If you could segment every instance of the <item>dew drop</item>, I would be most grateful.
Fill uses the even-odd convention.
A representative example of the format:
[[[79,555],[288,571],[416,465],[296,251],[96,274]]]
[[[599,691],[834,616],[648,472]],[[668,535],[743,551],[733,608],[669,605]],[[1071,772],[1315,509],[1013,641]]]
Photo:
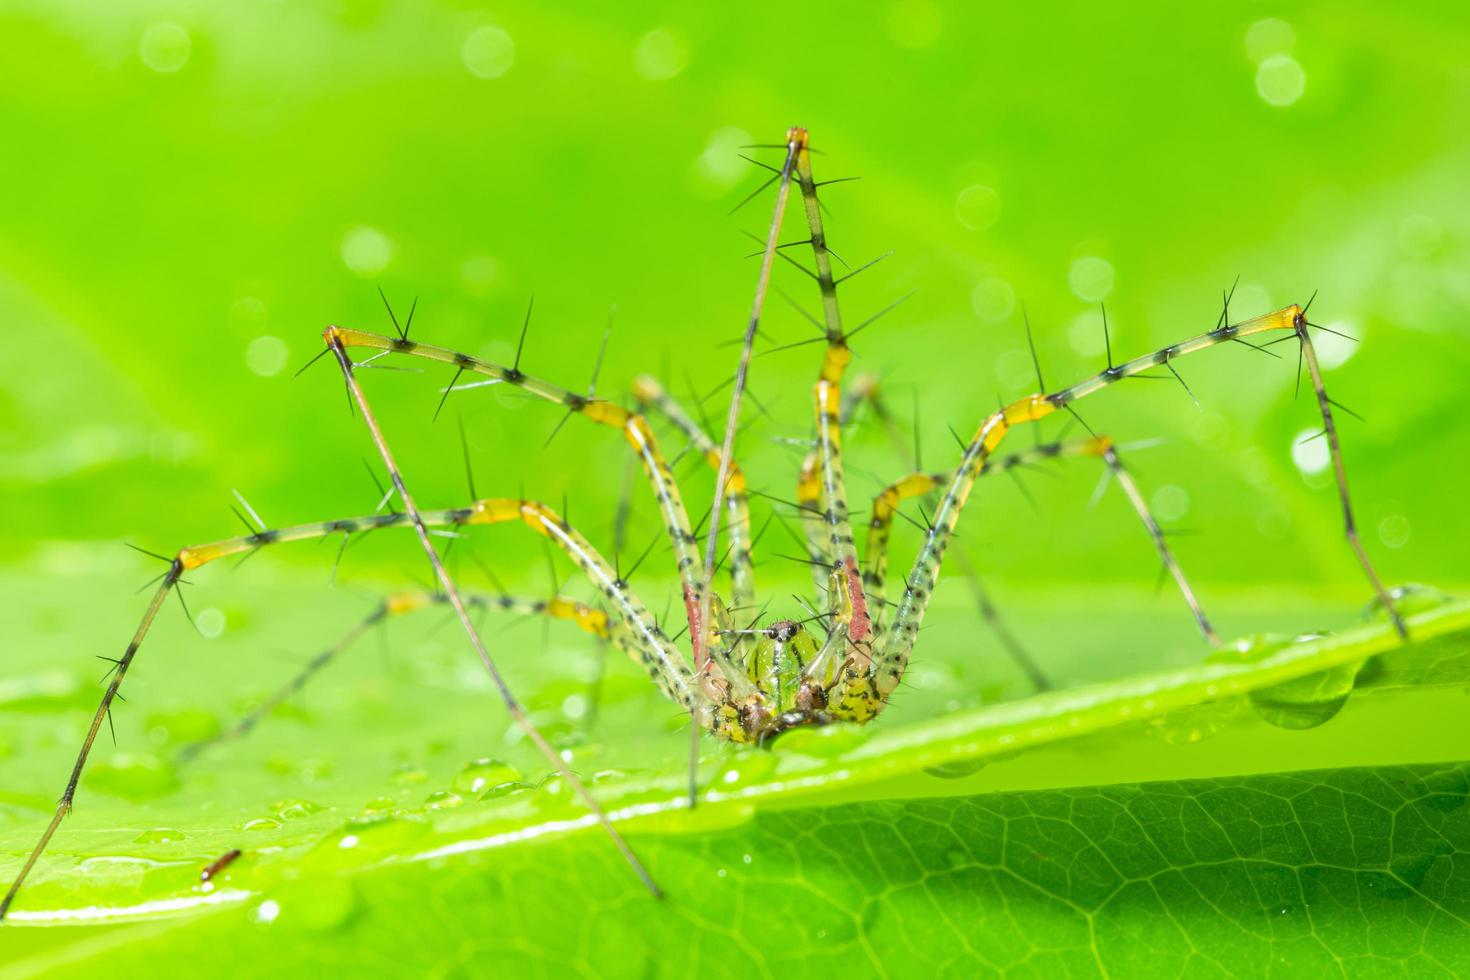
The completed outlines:
[[[456,774],[451,782],[452,790],[461,793],[478,794],[492,786],[521,779],[523,774],[519,770],[502,760],[491,758],[481,758],[468,763]]]
[[[1253,692],[1248,696],[1252,705],[1265,721],[1277,727],[1293,730],[1302,730],[1319,726],[1334,717],[1346,703],[1364,662],[1358,661]]]
[[[313,859],[331,865],[340,866],[357,862],[362,854],[377,855],[402,850],[407,844],[429,832],[431,826],[422,818],[402,814],[374,813],[351,818],[338,828],[324,836],[312,849]]]
[[[421,766],[410,763],[404,763],[397,768],[392,777],[394,782],[402,786],[412,786],[419,785],[427,781],[429,773]]]
[[[430,793],[426,798],[424,804],[425,808],[430,810],[451,809],[463,805],[464,801],[460,795],[451,791],[439,790]]]
[[[772,745],[782,753],[792,753],[829,758],[840,756],[867,740],[868,734],[861,725],[836,723],[820,727],[796,728],[779,736]]]
[[[186,839],[186,834],[176,829],[159,827],[146,830],[137,835],[134,839],[134,843],[147,844],[155,844],[177,842]]]
[[[272,817],[260,817],[248,821],[242,825],[242,830],[251,832],[276,830],[281,828],[282,824],[280,821]]]
[[[1151,718],[1144,723],[1146,732],[1169,744],[1193,744],[1217,734],[1228,726],[1240,713],[1243,702],[1237,698],[1194,706]]]
[[[594,784],[612,782],[622,780],[626,778],[628,773],[622,770],[614,769],[602,769],[593,773],[589,781]]]
[[[480,799],[487,800],[510,796],[522,793],[533,788],[531,784],[521,781],[509,781],[491,786],[481,794]]]
[[[1452,595],[1430,586],[1414,583],[1410,583],[1388,590],[1396,608],[1402,616],[1411,616],[1439,609],[1456,601]],[[1387,622],[1388,618],[1379,599],[1375,597],[1364,609],[1363,618],[1370,621],[1377,620]]]
[[[278,817],[283,820],[291,820],[303,818],[321,812],[321,806],[310,801],[297,799],[280,801],[275,804],[273,808],[276,812]]]
[[[991,760],[986,757],[977,757],[969,759],[959,760],[925,768],[924,773],[943,779],[960,779],[976,774],[986,767]]]
[[[715,778],[716,783],[726,786],[745,786],[760,782],[775,772],[779,765],[779,758],[770,752],[751,752],[741,754],[730,760]]]

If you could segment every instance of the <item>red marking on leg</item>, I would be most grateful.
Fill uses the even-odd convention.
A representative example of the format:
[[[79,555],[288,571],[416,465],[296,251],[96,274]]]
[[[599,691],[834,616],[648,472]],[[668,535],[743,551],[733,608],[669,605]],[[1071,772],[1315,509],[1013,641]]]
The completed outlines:
[[[704,632],[701,619],[700,600],[694,596],[692,589],[686,585],[684,589],[684,599],[690,630],[693,657],[696,668],[703,669],[708,661],[708,657],[704,647]]]
[[[852,556],[848,556],[844,568],[847,592],[852,606],[852,620],[849,626],[849,638],[855,642],[859,642],[868,638],[872,632],[871,621],[856,562]]]

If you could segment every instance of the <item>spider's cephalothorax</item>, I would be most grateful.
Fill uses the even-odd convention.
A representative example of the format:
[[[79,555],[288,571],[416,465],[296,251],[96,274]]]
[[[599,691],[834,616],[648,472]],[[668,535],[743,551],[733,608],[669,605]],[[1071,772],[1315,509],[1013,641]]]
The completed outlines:
[[[791,728],[825,725],[835,721],[863,722],[871,719],[884,705],[872,680],[870,627],[855,565],[832,571],[828,585],[829,594],[838,596],[836,611],[828,616],[816,615],[807,621],[777,620],[762,628],[732,629],[728,612],[717,596],[710,597],[714,627],[708,638],[711,657],[705,672],[703,692],[709,707],[703,723],[713,733],[730,741],[762,744]],[[808,626],[808,622],[827,620],[834,623],[822,639]]]

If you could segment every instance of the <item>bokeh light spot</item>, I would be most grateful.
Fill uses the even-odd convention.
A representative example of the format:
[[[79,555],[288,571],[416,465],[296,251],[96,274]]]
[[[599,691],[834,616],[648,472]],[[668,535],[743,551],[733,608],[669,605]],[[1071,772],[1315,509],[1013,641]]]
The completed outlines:
[[[634,68],[640,76],[651,81],[666,81],[680,74],[687,67],[689,56],[687,45],[680,35],[668,28],[660,27],[646,34],[639,40],[634,53]]]
[[[1411,534],[1411,525],[1407,518],[1400,514],[1395,513],[1385,516],[1378,525],[1378,533],[1380,541],[1388,548],[1395,549],[1404,547],[1409,541]]]
[[[733,186],[752,170],[751,165],[741,158],[741,148],[755,142],[748,132],[736,126],[724,126],[713,131],[707,139],[704,150],[695,160],[694,169],[697,180],[711,191],[722,192]]]
[[[289,348],[281,338],[269,335],[262,335],[253,339],[247,347],[245,357],[248,368],[254,373],[263,377],[271,377],[279,374],[286,365],[289,355]]]
[[[1106,298],[1113,290],[1115,278],[1114,268],[1111,263],[1099,256],[1084,256],[1072,261],[1068,274],[1068,286],[1079,299],[1090,302],[1098,302]]]
[[[1328,370],[1338,367],[1352,358],[1359,348],[1362,337],[1362,329],[1354,325],[1341,322],[1323,324],[1333,333],[1322,329],[1313,332],[1313,344],[1322,367]]]
[[[1298,433],[1293,442],[1291,450],[1293,461],[1303,475],[1314,475],[1322,472],[1330,465],[1330,449],[1326,437],[1321,435],[1319,429],[1307,429]]]
[[[1156,489],[1150,500],[1151,508],[1157,519],[1168,521],[1178,520],[1188,515],[1190,508],[1190,497],[1185,489],[1176,485],[1163,485]]]
[[[1104,354],[1106,350],[1106,343],[1103,327],[1103,317],[1100,309],[1089,309],[1078,313],[1072,320],[1068,327],[1067,335],[1070,346],[1078,355],[1089,358]]]
[[[505,75],[513,65],[515,57],[515,44],[513,38],[505,31],[496,25],[483,25],[471,31],[464,39],[461,49],[461,57],[466,68],[475,76],[485,79],[496,79]]]
[[[214,607],[208,607],[201,610],[195,618],[195,624],[200,634],[207,639],[213,639],[219,637],[224,631],[226,624],[225,614],[219,609]]]
[[[144,31],[139,44],[140,57],[147,67],[158,73],[174,73],[183,68],[189,60],[192,46],[191,38],[187,30],[177,23],[162,21],[151,25]]]
[[[367,226],[358,226],[351,229],[344,235],[341,245],[341,254],[344,264],[352,271],[363,276],[375,275],[383,271],[391,262],[393,247],[387,236],[377,229]]]
[[[998,194],[992,187],[982,184],[973,184],[962,189],[957,196],[955,207],[956,217],[963,226],[972,231],[984,231],[995,225],[1000,213],[1000,199]]]
[[[1013,287],[1006,281],[998,277],[988,277],[978,282],[972,291],[971,302],[975,313],[983,321],[995,323],[1007,320],[1015,309],[1016,297]]]
[[[1289,55],[1279,54],[1267,58],[1259,65],[1256,76],[1256,86],[1259,96],[1270,105],[1284,107],[1294,104],[1302,97],[1305,87],[1305,73],[1301,65]]]

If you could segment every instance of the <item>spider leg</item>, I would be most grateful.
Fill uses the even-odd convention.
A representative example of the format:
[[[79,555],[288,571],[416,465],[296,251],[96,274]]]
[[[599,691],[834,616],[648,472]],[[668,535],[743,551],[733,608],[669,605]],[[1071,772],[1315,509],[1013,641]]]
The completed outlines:
[[[1112,440],[1106,437],[1091,437],[1062,442],[1043,444],[1019,453],[987,460],[981,467],[979,476],[1062,457],[1089,456],[1099,458],[1118,482],[1149,534],[1165,567],[1173,577],[1207,641],[1218,645],[1219,640],[1138,487],[1122,464]],[[864,586],[873,600],[875,630],[881,629],[881,617],[887,603],[885,592],[887,553],[894,515],[902,516],[898,508],[904,500],[925,496],[946,485],[953,475],[948,473],[914,473],[892,483],[874,498],[864,562]]]
[[[965,448],[961,460],[945,487],[933,517],[934,527],[917,556],[905,583],[905,591],[893,621],[885,633],[871,674],[852,683],[849,699],[863,711],[881,711],[881,703],[899,683],[938,578],[945,551],[976,478],[1011,428],[1044,418],[1123,379],[1169,363],[1175,358],[1248,336],[1278,330],[1294,331],[1302,308],[1294,305],[1235,324],[1225,324],[1213,330],[1104,370],[1073,385],[1048,394],[1039,393],[1017,400],[985,418]]]
[[[62,822],[71,810],[77,787],[91,750],[129,669],[150,628],[169,593],[174,589],[184,569],[179,558],[171,561],[142,618],[122,656],[103,695],[86,734],[64,791],[51,820],[25,861],[0,903],[0,922],[4,919],[22,886]]]
[[[695,674],[683,661],[648,611],[595,548],[551,509],[538,502],[507,499],[485,499],[477,502],[471,524],[493,524],[518,521],[549,538],[573,559],[630,629],[650,675],[669,698],[695,714]],[[756,693],[753,685],[721,644],[706,644],[709,655],[735,696],[742,697]],[[712,627],[722,629],[729,625],[723,609],[716,606]]]
[[[113,672],[75,762],[71,776],[53,818],[0,904],[0,921],[72,806],[78,783],[100,729],[137,654],[162,605],[183,574],[225,557],[251,553],[263,547],[291,542],[317,540],[339,534],[348,536],[394,527],[412,526],[411,513],[399,512],[287,526],[179,549],[153,596],[129,644]],[[608,582],[617,598],[615,604],[626,628],[626,648],[638,663],[650,664],[661,689],[677,703],[689,707],[694,676],[626,582],[616,581],[606,563],[577,535],[568,528],[563,536],[572,535],[589,562],[600,562],[604,573],[593,578],[601,586]],[[425,527],[456,528],[504,520],[507,503],[513,508],[519,502],[481,501],[469,507],[416,512]]]
[[[726,486],[727,523],[723,526],[728,537],[732,604],[736,607],[750,606],[755,600],[750,511],[746,481],[740,466],[732,458],[730,462]],[[646,415],[650,408],[669,420],[717,473],[720,465],[720,450],[708,434],[652,376],[642,375],[635,379],[631,391]]]
[[[389,617],[403,615],[449,602],[444,594],[421,591],[407,591],[386,596],[374,610],[352,627],[340,638],[314,656],[286,683],[233,725],[213,737],[186,745],[177,756],[180,764],[187,764],[205,750],[222,743],[244,737],[279,706],[300,692],[311,679],[321,672],[372,628]],[[574,600],[559,596],[548,599],[528,599],[506,595],[467,594],[464,599],[469,607],[530,615],[542,615],[571,622],[602,640],[610,639],[610,623],[606,614]]]
[[[823,484],[818,472],[819,453],[813,451],[804,456],[798,475],[795,502],[798,508],[815,590],[819,605],[826,605],[831,571],[836,565],[832,549],[825,510],[822,504]]]
[[[916,471],[922,469],[916,404],[912,445],[902,431],[886,403],[880,377],[872,372],[857,375],[843,393],[840,419],[844,429],[852,425],[859,410],[866,405],[880,422],[894,450],[901,456],[912,452]],[[954,551],[953,559],[968,583],[981,618],[1037,691],[1051,690],[1052,685],[1033,657],[1008,626],[983,584],[973,562],[964,550]],[[870,599],[876,611],[873,616],[875,633],[882,632],[877,623],[886,611],[888,604],[880,582],[876,592],[870,591]],[[944,485],[948,478],[947,473],[934,484],[935,489]],[[865,554],[865,568],[873,554],[870,544]],[[929,507],[933,510],[935,493],[932,489],[929,496]]]
[[[833,254],[828,246],[809,148],[804,144],[797,149],[796,171],[809,231],[809,240],[816,269],[814,276],[821,295],[826,350],[813,393],[816,434],[815,448],[804,461],[798,478],[797,502],[800,507],[815,584],[819,593],[826,587],[826,605],[840,623],[846,623],[848,637],[864,661],[872,636],[867,596],[861,585],[849,510],[841,441],[842,381],[852,356],[837,296],[838,281],[833,272]],[[863,266],[843,277],[848,278],[868,266]],[[830,572],[824,584],[823,566]]]
[[[1221,641],[1208,619],[1189,582],[1167,543],[1165,534],[1159,526],[1131,475],[1123,465],[1111,440],[1104,437],[1093,441],[1103,444],[1102,458],[1112,476],[1119,484],[1152,540],[1164,567],[1174,579],[1179,590],[1188,605],[1205,640],[1213,646],[1218,646]]]
[[[455,366],[456,372],[472,373],[488,379],[480,384],[505,383],[563,407],[596,423],[621,431],[642,465],[657,502],[661,518],[672,545],[691,623],[695,618],[705,579],[704,564],[697,546],[697,539],[669,464],[644,416],[627,410],[607,400],[580,395],[523,372],[517,367],[506,367],[435,345],[333,326],[328,329],[329,340],[346,348],[359,347],[396,353]],[[474,386],[466,383],[459,390]]]
[[[354,371],[354,365],[334,327],[328,327],[323,333],[323,341],[338,363],[350,400],[355,403],[405,512],[409,517],[422,550],[432,566],[439,588],[445,595],[479,660],[494,684],[511,718],[588,809],[597,823],[654,898],[662,897],[662,891],[600,805],[562,756],[545,738],[509,688],[472,621],[459,591],[434,544],[421,514],[387,443],[380,424]],[[514,370],[518,374],[519,352]],[[401,339],[407,343],[406,329]]]
[[[1304,312],[1295,325],[1302,356],[1306,364],[1328,441],[1345,529],[1345,535],[1366,577],[1377,595],[1379,601],[1388,613],[1400,637],[1408,640],[1408,630],[1392,596],[1382,583],[1363,545],[1357,530],[1348,488],[1344,461],[1332,408],[1335,403],[1328,396],[1315,349],[1308,332],[1309,323]]]

